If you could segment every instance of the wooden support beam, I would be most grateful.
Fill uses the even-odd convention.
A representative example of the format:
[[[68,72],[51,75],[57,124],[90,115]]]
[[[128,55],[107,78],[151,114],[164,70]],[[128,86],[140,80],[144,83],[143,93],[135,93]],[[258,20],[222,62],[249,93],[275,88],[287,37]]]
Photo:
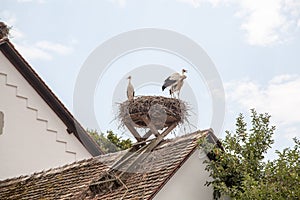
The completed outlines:
[[[113,165],[110,169],[109,172],[117,170],[119,170],[123,165],[125,163],[130,159],[135,156],[143,152],[143,150],[148,146],[146,145],[144,146],[136,151],[137,152],[131,152],[130,150],[116,162]]]
[[[143,144],[143,145],[152,141],[156,139],[154,138],[151,139],[139,142],[133,144],[132,146],[137,146]]]
[[[150,129],[148,132],[147,130],[147,133],[142,137],[144,140],[148,139],[151,135],[152,133]]]
[[[124,122],[125,125],[132,134],[136,139],[138,142],[142,141],[143,140],[132,124],[132,122]]]
[[[175,123],[174,123],[170,126],[157,137],[157,139],[152,141],[147,147],[146,152],[149,152],[153,150],[163,139],[165,137],[178,125]]]
[[[129,172],[130,174],[132,169],[139,161],[143,162],[141,161],[149,155],[145,154],[147,148],[144,148],[142,152],[135,154],[138,156],[130,163],[132,164],[128,165],[127,169],[122,171],[118,176],[118,179],[119,177],[122,181],[122,177],[125,173]],[[145,147],[147,147],[146,145]]]
[[[151,121],[147,116],[145,116],[142,118],[145,123],[147,126],[156,137],[158,137],[160,135],[158,131],[154,125]]]
[[[156,146],[162,141],[164,137],[168,135],[177,125],[178,124],[174,123],[169,127],[161,134],[156,138],[149,143],[149,144],[144,146],[143,150],[139,153],[137,153],[137,156],[127,168],[127,169],[121,172],[118,177],[121,179],[125,172],[130,172],[135,165],[139,162],[142,162]]]

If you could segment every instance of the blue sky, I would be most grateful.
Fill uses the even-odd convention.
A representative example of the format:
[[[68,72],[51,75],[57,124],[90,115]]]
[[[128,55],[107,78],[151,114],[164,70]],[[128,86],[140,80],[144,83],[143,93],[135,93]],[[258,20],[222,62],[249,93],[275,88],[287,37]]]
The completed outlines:
[[[149,1],[133,0],[104,0],[100,1],[70,0],[1,0],[0,19],[12,27],[10,40],[15,44],[16,48],[45,81],[66,106],[72,111],[73,105],[73,95],[76,79],[82,66],[90,54],[101,44],[112,37],[127,31],[143,28],[156,28],[172,30],[189,37],[203,48],[214,63],[219,73],[225,88],[226,100],[226,115],[223,129],[233,129],[235,119],[240,112],[248,113],[250,108],[255,108],[260,112],[269,112],[272,116],[272,123],[278,127],[275,136],[275,149],[280,149],[292,144],[291,137],[300,137],[300,112],[298,112],[300,104],[300,61],[299,57],[300,43],[300,1],[296,0],[153,0]],[[209,128],[209,123],[205,123],[199,128]],[[203,104],[209,104],[209,100]]]

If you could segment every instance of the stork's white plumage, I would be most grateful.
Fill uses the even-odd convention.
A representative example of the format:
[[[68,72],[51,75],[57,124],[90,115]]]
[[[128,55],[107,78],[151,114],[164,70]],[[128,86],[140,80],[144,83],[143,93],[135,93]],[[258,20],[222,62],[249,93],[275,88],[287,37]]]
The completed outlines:
[[[177,82],[171,86],[170,91],[170,93],[171,97],[173,93],[174,95],[176,91],[177,92],[177,96],[179,99],[180,92],[183,85],[183,83],[184,79],[188,78],[184,75],[181,75],[181,76]]]
[[[131,76],[129,76],[128,79],[127,94],[128,100],[132,100],[134,97],[134,92],[135,94],[134,89],[134,88],[131,82]]]
[[[165,88],[170,87],[170,95],[172,96],[175,91],[179,92],[178,93],[178,97],[179,99],[179,95],[182,85],[183,87],[183,80],[187,77],[183,74],[188,71],[184,69],[182,69],[182,74],[176,73],[175,73],[170,76],[165,80],[163,86],[162,85],[162,90],[163,92]]]

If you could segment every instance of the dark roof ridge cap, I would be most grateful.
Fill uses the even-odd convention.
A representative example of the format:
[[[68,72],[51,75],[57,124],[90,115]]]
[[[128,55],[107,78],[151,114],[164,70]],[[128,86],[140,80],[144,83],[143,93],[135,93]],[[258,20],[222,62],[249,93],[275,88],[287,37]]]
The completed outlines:
[[[188,139],[198,139],[202,137],[211,133],[213,133],[212,129],[207,129],[203,130],[198,130],[194,132],[181,135],[174,138],[170,138],[163,141],[161,142],[166,143],[172,143],[177,142],[181,140]],[[158,149],[160,146],[159,144]]]

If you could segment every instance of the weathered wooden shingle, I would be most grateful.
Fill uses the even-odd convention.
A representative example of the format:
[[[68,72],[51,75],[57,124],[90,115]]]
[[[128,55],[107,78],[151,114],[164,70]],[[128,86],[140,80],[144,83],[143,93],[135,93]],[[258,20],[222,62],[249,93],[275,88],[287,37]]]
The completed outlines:
[[[89,190],[89,186],[92,182],[97,181],[102,174],[105,173],[114,162],[127,152],[125,151],[103,155],[71,164],[62,167],[41,172],[26,176],[0,181],[0,199],[109,199],[151,199],[172,176],[185,161],[194,151],[197,147],[197,140],[210,132],[208,131],[199,131],[194,133],[185,135],[177,138],[164,141],[158,146],[149,155],[137,168],[126,181],[123,186],[103,194],[95,194]]]

